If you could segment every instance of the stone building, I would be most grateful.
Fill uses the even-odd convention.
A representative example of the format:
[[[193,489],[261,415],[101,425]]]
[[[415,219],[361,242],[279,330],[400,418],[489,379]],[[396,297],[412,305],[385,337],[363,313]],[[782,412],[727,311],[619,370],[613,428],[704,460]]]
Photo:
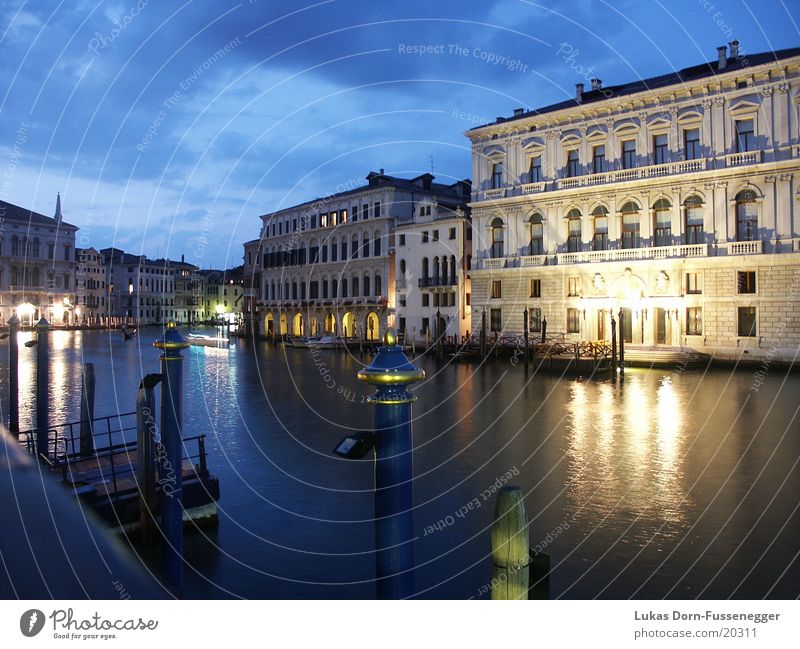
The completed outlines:
[[[115,248],[107,248],[100,251],[107,269],[108,299],[110,314],[116,322],[123,322],[138,325],[163,324],[169,320],[178,318],[175,304],[175,272],[169,262],[149,260],[145,255],[134,255]]]
[[[106,276],[106,270],[101,253],[93,248],[78,248],[77,253],[77,265],[76,276],[77,280],[76,293],[76,306],[75,313],[79,324],[94,325],[105,324],[108,313],[107,298],[108,292]]]
[[[462,183],[447,185],[435,183],[432,175],[426,173],[410,180],[387,175],[382,171],[367,175],[367,185],[356,186],[326,197],[262,216],[262,228],[258,253],[261,259],[259,317],[259,333],[300,336],[329,332],[343,336],[377,340],[387,326],[395,325],[395,225],[411,221],[417,204],[426,200],[458,202],[463,195]]]
[[[160,260],[156,262],[172,270],[174,279],[174,293],[175,317],[176,322],[190,326],[205,320],[204,309],[205,279],[198,266],[188,263],[182,254],[180,261]]]
[[[205,321],[220,321],[239,324],[242,320],[244,304],[244,277],[243,266],[228,270],[209,270],[201,271],[204,278],[204,293],[203,308]]]
[[[610,340],[611,317],[624,313],[624,339],[645,351],[660,348],[688,348],[729,359],[766,357],[793,360],[800,342],[800,320],[797,315],[800,290],[800,224],[798,219],[800,166],[800,49],[743,56],[736,41],[718,49],[717,60],[653,78],[607,87],[594,78],[588,91],[578,83],[574,99],[531,111],[516,109],[513,116],[470,130],[474,181],[471,205],[476,259],[472,271],[473,330],[479,328],[484,309],[492,330],[522,333],[524,308],[529,308],[530,330],[537,332],[546,317],[548,332],[572,340]]]
[[[58,195],[53,218],[4,201],[0,201],[0,315],[4,324],[15,312],[25,326],[36,323],[42,316],[55,325],[73,325],[77,323],[76,306],[76,272],[75,235],[78,228],[64,221],[62,217],[60,196]]]

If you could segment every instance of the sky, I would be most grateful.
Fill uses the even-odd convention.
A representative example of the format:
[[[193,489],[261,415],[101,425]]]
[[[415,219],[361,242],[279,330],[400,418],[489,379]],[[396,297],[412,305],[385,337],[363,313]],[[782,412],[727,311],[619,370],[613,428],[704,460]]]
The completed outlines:
[[[203,268],[234,267],[242,262],[242,242],[259,237],[260,215],[360,185],[371,169],[409,178],[430,171],[443,183],[470,177],[469,128],[512,114],[516,107],[537,108],[574,96],[575,84],[596,76],[610,85],[661,74],[716,58],[716,47],[738,38],[745,54],[800,46],[800,0],[677,0],[551,0],[545,4],[526,0],[438,1],[286,0],[194,1],[116,0],[112,2],[0,0],[0,199],[52,216],[59,191],[65,220],[79,226],[78,246],[99,248],[112,246],[153,257],[181,257]]]

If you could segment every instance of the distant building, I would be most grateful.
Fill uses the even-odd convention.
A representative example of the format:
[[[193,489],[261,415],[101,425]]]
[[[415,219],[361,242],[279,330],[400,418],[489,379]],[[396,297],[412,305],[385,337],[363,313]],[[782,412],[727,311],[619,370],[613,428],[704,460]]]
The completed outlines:
[[[106,276],[106,270],[101,253],[93,248],[77,248],[77,278],[75,315],[78,323],[82,324],[93,325],[105,324],[108,314],[108,307],[107,302],[108,292]]]
[[[56,201],[54,217],[49,217],[4,201],[0,201],[0,313],[4,324],[15,312],[25,325],[33,324],[43,316],[54,325],[72,325],[77,322],[76,307],[76,279],[75,234],[78,228],[62,220],[60,195]]]
[[[259,331],[259,319],[258,304],[260,296],[261,278],[261,258],[260,239],[245,242],[242,271],[243,287],[242,310],[242,322],[245,334],[249,336],[257,335]]]
[[[117,321],[143,325],[152,324],[162,324],[177,317],[175,302],[175,272],[168,261],[163,260],[157,261],[149,260],[143,255],[133,255],[115,248],[107,248],[100,251],[107,269],[108,296],[110,315]]]
[[[262,216],[262,229],[260,238],[261,280],[258,321],[260,334],[287,334],[298,336],[327,332],[377,341],[387,327],[396,325],[395,248],[395,227],[397,223],[410,222],[418,202],[431,200],[456,203],[466,200],[463,182],[446,185],[434,182],[434,177],[427,173],[412,179],[389,176],[382,171],[369,173],[365,185]],[[251,241],[246,250],[251,253],[256,246]]]
[[[641,349],[687,348],[731,359],[767,357],[792,361],[800,344],[797,308],[800,285],[800,234],[797,183],[800,178],[800,139],[798,105],[800,94],[800,49],[742,55],[737,41],[719,49],[717,60],[653,78],[605,88],[597,78],[589,90],[577,83],[575,99],[529,111],[515,110],[513,116],[470,130],[474,181],[471,206],[476,260],[471,273],[473,329],[478,329],[484,309],[492,331],[523,332],[523,311],[528,308],[530,330],[539,332],[546,317],[549,331],[571,341],[610,341],[613,319],[623,315],[623,338]]]
[[[205,279],[197,266],[186,262],[182,255],[181,262],[165,260],[160,260],[165,266],[171,268],[174,274],[175,286],[175,314],[174,319],[181,324],[191,325],[205,320],[203,303],[205,290]]]
[[[219,319],[235,323],[241,323],[244,305],[243,266],[229,270],[209,270],[201,271],[205,279],[204,314],[204,319],[210,321]]]
[[[471,334],[470,298],[471,230],[471,224],[462,203],[439,201],[431,196],[416,203],[413,218],[409,221],[398,222],[395,232],[396,250],[395,260],[397,329],[409,340],[413,337],[420,341],[433,340],[439,335],[460,337]]]

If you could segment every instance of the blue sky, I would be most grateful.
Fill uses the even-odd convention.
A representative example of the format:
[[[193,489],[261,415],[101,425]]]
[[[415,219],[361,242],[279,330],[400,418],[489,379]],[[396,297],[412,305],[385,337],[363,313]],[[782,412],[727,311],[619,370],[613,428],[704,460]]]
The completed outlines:
[[[649,0],[532,2],[525,0],[364,2],[339,0],[176,2],[145,0],[34,2],[0,0],[0,48],[1,198],[52,215],[57,191],[62,193],[65,218],[81,227],[79,246],[115,246],[153,256],[180,257],[206,268],[241,264],[243,242],[258,236],[260,214],[354,186],[371,170],[411,176],[432,170],[442,182],[470,177],[470,153],[464,130],[522,107],[533,108],[569,98],[583,76],[598,76],[608,85],[659,74],[715,58],[715,48],[737,38],[746,53],[800,46],[798,1]]]

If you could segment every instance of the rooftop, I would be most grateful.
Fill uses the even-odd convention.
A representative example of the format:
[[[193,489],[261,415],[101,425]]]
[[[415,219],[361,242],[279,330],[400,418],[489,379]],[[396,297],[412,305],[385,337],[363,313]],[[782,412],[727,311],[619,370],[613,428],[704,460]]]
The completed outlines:
[[[0,200],[0,217],[5,221],[9,221],[34,225],[39,225],[55,227],[59,225],[77,229],[77,226],[68,223],[63,221],[60,224],[56,222],[55,218],[46,216],[25,208]]]

